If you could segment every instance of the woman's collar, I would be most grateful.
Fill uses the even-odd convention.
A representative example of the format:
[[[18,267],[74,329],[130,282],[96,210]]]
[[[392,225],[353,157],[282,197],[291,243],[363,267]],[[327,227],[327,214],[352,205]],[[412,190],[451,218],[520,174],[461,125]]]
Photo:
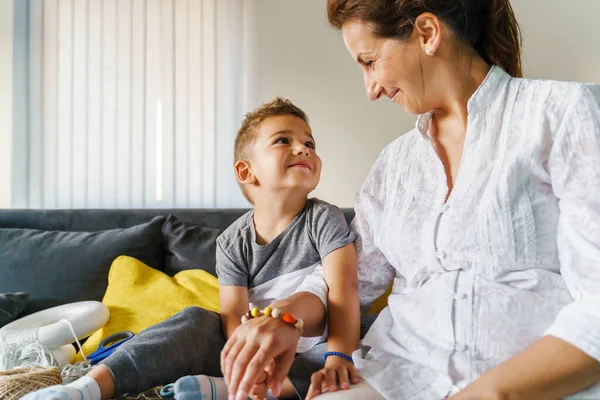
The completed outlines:
[[[467,104],[467,110],[468,114],[475,114],[486,108],[494,99],[498,97],[498,93],[504,84],[511,77],[503,70],[497,66],[492,66],[481,84],[472,95]],[[433,114],[433,110],[432,110],[418,116],[416,123],[416,128],[426,140],[430,140],[429,131],[429,123]]]
[[[510,75],[499,67],[494,65],[490,69],[485,79],[472,95],[467,104],[467,110],[468,114],[474,114],[479,112],[486,108],[495,98],[497,98],[500,90],[506,82],[510,79]]]

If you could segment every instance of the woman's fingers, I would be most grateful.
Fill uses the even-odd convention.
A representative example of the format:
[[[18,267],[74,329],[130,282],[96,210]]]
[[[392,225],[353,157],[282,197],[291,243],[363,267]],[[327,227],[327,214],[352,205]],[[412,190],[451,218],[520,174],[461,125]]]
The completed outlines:
[[[276,365],[274,360],[270,360],[270,361],[265,368],[265,370],[264,370],[267,375],[272,375],[274,374]]]
[[[289,347],[289,346],[285,339],[282,341],[283,351],[279,350],[279,355],[274,359],[276,367],[274,373],[267,378],[267,382],[273,393],[277,397],[280,395],[283,383],[291,367],[295,357],[296,346],[299,336],[296,332],[296,335],[293,347]]]
[[[265,369],[272,357],[268,354],[268,350],[263,347],[257,347],[251,350],[252,357],[243,366],[243,373],[239,376],[242,378],[238,381],[232,378],[232,387],[237,384],[237,396],[242,397],[244,393],[248,393],[256,382],[260,382],[262,377],[262,382],[264,382],[266,378]],[[243,361],[247,361],[244,357]]]
[[[226,359],[231,350],[236,344],[238,341],[238,331],[241,329],[242,325],[239,325],[234,331],[228,340],[226,340],[225,344],[220,354],[221,368],[222,373],[225,374],[226,370]]]
[[[298,329],[278,319],[266,318],[255,318],[238,327],[230,339],[235,342],[225,347],[221,355],[224,374],[229,393],[245,400],[249,392],[256,383],[257,376],[268,368],[269,372],[266,385],[271,388],[275,396],[279,395],[284,380],[294,359],[296,347],[300,335]]]
[[[222,371],[224,375],[225,383],[229,385],[233,367],[233,365],[237,358],[239,353],[243,349],[245,342],[240,340],[235,342],[233,346],[231,347],[227,353],[222,352],[222,356],[224,355],[225,359],[224,363],[225,367]]]
[[[226,359],[231,350],[231,349],[236,342],[236,338],[235,331],[230,338],[226,341],[225,345],[221,351],[220,356],[220,358],[221,370],[223,374],[226,374]]]
[[[246,400],[248,394],[253,385],[256,381],[258,374],[255,374],[249,384],[246,384],[243,389],[239,387],[240,382],[247,376],[247,367],[257,352],[260,348],[258,343],[250,342],[246,342],[244,346],[237,354],[228,366],[231,371],[227,384],[229,395],[238,395],[242,400]]]
[[[267,382],[275,393],[278,386],[276,381],[279,374],[278,369],[286,368],[283,373],[282,383],[292,362],[287,366],[278,359],[282,352],[291,352],[293,357],[299,335],[297,329],[279,320],[272,318],[256,318],[246,323],[248,328],[240,332],[246,342],[246,347],[235,355],[235,361],[226,367],[236,369],[235,375],[232,374],[228,386],[228,392],[245,400],[245,396],[256,381],[258,375],[265,370],[270,361],[274,359],[274,373]],[[295,337],[290,336],[290,331]]]

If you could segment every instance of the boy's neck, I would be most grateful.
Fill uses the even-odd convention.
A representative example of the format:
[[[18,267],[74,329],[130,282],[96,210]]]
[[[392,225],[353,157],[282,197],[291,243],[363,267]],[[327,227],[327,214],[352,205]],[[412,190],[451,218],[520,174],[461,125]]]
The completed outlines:
[[[274,194],[276,195],[259,197],[254,199],[254,224],[256,235],[256,242],[260,245],[266,245],[286,229],[293,219],[299,214],[306,204],[307,200],[307,196],[285,196]]]

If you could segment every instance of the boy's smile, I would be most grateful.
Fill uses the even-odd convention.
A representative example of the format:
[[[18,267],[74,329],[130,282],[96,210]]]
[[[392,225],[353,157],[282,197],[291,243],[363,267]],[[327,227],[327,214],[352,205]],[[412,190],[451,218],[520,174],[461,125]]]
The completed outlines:
[[[312,167],[307,163],[305,162],[298,162],[293,164],[289,166],[292,167],[304,168],[312,171]]]

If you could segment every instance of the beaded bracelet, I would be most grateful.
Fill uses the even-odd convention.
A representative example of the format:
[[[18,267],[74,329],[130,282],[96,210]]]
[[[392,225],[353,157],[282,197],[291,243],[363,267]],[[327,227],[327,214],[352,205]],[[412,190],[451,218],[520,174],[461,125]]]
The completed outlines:
[[[244,323],[248,321],[248,320],[256,317],[263,316],[277,318],[281,318],[283,322],[284,322],[297,328],[300,332],[300,336],[302,336],[303,330],[303,320],[299,318],[296,318],[293,314],[289,313],[282,313],[279,308],[275,308],[267,307],[263,310],[261,310],[257,307],[254,307],[241,317],[241,322]]]
[[[326,361],[327,357],[332,356],[337,356],[342,358],[347,361],[351,362],[354,365],[352,357],[343,353],[339,352],[332,351],[330,352],[325,352],[323,356],[323,360]]]

